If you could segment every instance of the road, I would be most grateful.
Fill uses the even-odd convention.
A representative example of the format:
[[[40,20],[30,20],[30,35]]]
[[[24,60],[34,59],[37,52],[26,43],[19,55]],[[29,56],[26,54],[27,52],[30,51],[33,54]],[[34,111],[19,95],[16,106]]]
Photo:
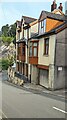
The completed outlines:
[[[67,115],[67,112],[65,110],[65,102],[61,101],[57,99],[52,99],[54,98],[50,97],[43,96],[39,94],[34,94],[33,92],[24,90],[19,88],[17,88],[13,86],[3,83],[2,86],[2,112],[1,110],[3,117],[8,118],[65,118],[65,115]]]

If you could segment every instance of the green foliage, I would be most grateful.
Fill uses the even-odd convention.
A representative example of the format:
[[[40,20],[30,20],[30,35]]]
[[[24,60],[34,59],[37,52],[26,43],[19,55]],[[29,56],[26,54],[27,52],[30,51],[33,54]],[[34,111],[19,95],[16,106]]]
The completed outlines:
[[[2,26],[1,32],[2,30],[2,35],[6,36],[4,37],[8,36],[9,25],[8,24],[4,26]]]
[[[4,26],[2,26],[2,28],[0,32],[2,33],[0,37],[1,37],[3,42],[8,44],[8,45],[14,40],[15,42],[16,36],[15,38],[16,34],[16,23],[14,23],[14,24],[9,26],[8,24]],[[1,42],[1,38],[0,40]],[[14,42],[14,44],[15,44],[15,43]]]
[[[16,33],[16,24],[12,24],[14,25],[11,25],[8,32],[8,36],[15,37]]]
[[[6,36],[4,37],[10,36],[11,37],[15,37],[16,33],[16,23],[13,24],[9,26],[8,24],[4,26],[2,26],[1,33],[2,31],[2,35]]]
[[[14,37],[5,37],[3,34],[2,36],[2,40],[4,43],[8,43],[8,45],[12,42],[13,38]]]
[[[1,60],[0,58],[0,69],[5,70],[7,70],[9,66],[9,60],[7,59],[3,59]]]
[[[10,58],[12,59],[5,59],[7,58],[1,59],[0,60],[0,69],[5,70],[7,70],[9,66],[12,66],[14,62],[13,57]]]

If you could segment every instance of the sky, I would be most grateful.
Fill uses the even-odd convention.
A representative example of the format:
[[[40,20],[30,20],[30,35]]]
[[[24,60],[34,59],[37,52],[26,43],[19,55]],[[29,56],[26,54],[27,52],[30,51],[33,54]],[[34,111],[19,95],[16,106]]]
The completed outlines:
[[[2,0],[0,3],[0,29],[1,31],[1,27],[4,25],[9,24],[10,25],[16,22],[16,20],[21,20],[22,15],[28,16],[36,18],[39,18],[40,14],[42,10],[45,10],[50,12],[51,10],[51,5],[53,0],[39,0],[41,1],[37,0],[32,1],[34,0],[26,0],[28,1],[24,0],[25,1],[21,0],[10,0],[12,1],[8,0]],[[65,12],[65,5],[66,1],[65,3],[66,0],[56,0],[57,6],[58,7],[60,2],[62,2],[63,6],[63,12]]]

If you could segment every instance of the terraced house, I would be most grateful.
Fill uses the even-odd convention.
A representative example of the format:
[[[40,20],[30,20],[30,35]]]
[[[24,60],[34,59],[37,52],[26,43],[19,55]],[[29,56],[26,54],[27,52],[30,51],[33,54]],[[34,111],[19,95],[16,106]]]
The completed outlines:
[[[51,89],[55,89],[64,88],[65,86],[65,81],[67,68],[67,64],[65,61],[65,48],[67,48],[66,38],[65,33],[67,29],[67,24],[66,17],[62,11],[61,6],[59,6],[59,9],[54,8],[54,2],[53,5],[51,7],[51,12],[43,11],[41,13],[38,20],[33,18],[22,16],[22,17],[21,21],[17,21],[16,40],[17,45],[16,46],[17,55],[16,66],[16,72],[19,78],[20,75],[21,77],[21,79],[26,80],[34,84],[39,84],[47,88]]]
[[[19,78],[21,75],[24,80],[29,80],[30,82],[30,69],[29,60],[28,56],[29,58],[29,54],[28,39],[30,38],[31,34],[32,34],[33,34],[33,30],[35,33],[38,31],[34,29],[34,26],[32,30],[32,26],[31,29],[30,28],[30,27],[33,21],[33,24],[37,23],[37,19],[25,16],[22,16],[22,17],[21,21],[17,21],[16,37],[16,44],[17,42],[16,49],[16,56],[17,62],[16,60],[17,69],[16,67],[17,75],[19,72]],[[30,31],[31,31],[31,33],[30,35]],[[36,27],[37,29],[37,24]]]

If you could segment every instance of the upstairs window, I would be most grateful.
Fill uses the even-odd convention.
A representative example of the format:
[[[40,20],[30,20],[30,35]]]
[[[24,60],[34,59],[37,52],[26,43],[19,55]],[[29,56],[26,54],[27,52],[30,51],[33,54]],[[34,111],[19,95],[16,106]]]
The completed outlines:
[[[30,57],[37,57],[38,55],[38,42],[31,42],[30,45]]]
[[[38,44],[39,43],[35,42],[33,44],[33,56],[36,57],[38,53]]]
[[[45,27],[44,26],[44,21],[41,21],[41,28]]]
[[[22,55],[25,55],[25,43],[22,43]]]
[[[17,35],[17,40],[21,39],[20,38],[20,32],[18,32]]]
[[[31,58],[32,55],[32,48],[33,44],[34,43],[30,42],[30,51],[29,52]]]
[[[43,34],[45,32],[46,24],[46,19],[41,21],[40,20],[39,27],[39,34]]]
[[[49,38],[45,38],[47,39],[44,39],[44,54],[47,55],[49,54]]]
[[[17,55],[20,55],[21,53],[21,47],[20,43],[18,43],[17,48]]]

